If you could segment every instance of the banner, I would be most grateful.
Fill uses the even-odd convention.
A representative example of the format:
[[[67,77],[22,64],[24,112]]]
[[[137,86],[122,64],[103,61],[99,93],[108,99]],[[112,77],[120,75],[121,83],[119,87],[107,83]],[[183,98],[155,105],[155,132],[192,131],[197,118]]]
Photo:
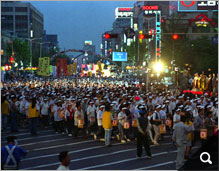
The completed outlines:
[[[48,57],[41,57],[43,58],[39,58],[39,66],[38,75],[45,76],[50,76],[50,64],[49,66],[50,62],[50,58]]]
[[[63,59],[59,58],[56,60],[57,68],[57,77],[64,76],[68,76],[68,70],[67,63],[67,59]]]

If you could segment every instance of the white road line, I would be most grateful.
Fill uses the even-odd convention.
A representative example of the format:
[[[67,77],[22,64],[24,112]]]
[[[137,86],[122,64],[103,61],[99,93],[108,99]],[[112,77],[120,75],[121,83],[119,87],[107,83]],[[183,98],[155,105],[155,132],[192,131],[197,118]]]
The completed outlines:
[[[19,134],[15,134],[11,133],[10,135],[15,136],[28,135],[29,134],[30,136],[30,132],[26,132],[26,133]],[[54,133],[54,130],[43,130],[38,132],[41,132],[39,133],[46,132],[52,132],[53,131]],[[7,136],[8,136],[8,135],[7,134]],[[19,137],[18,138],[19,140]]]
[[[101,157],[115,154],[124,152],[136,150],[136,148],[132,148],[132,149],[123,150],[110,153],[97,155],[87,157],[76,159],[71,160],[71,162],[74,162],[88,159]],[[34,167],[27,168],[23,169],[25,170],[40,168],[50,166],[57,165],[61,163],[59,162],[55,163],[54,163],[42,165]],[[78,152],[85,151],[88,149],[81,149],[83,150],[74,151],[73,153]],[[161,144],[164,145],[169,145],[173,143],[164,143],[166,144]],[[102,146],[97,146],[97,148],[100,148],[104,146]],[[114,144],[114,145],[118,145],[122,143],[116,143],[118,144]],[[155,145],[151,145],[151,147],[155,147]],[[71,151],[70,154],[72,154],[72,153]],[[90,148],[93,149],[95,148]],[[54,156],[53,154],[52,156]]]
[[[93,142],[96,140],[89,140],[87,141],[82,141],[74,143],[64,144],[53,146],[41,148],[30,150],[28,151],[34,151],[45,150],[59,147],[66,146],[74,145],[83,144],[89,142]]]
[[[71,140],[71,138],[63,138],[65,139],[61,138],[59,139],[51,140],[36,142],[34,143],[22,144],[21,145],[19,144],[20,147],[32,145],[37,144],[45,143],[49,142],[53,142],[63,140]]]
[[[167,165],[175,163],[177,161],[173,160],[175,161],[171,161],[167,162],[154,165],[142,168],[134,169],[135,170],[144,170],[156,167]]]
[[[63,134],[53,134],[51,135],[47,135],[32,137],[26,138],[18,139],[18,143],[20,141],[32,139],[35,140],[46,137],[59,136]],[[7,143],[7,141],[3,141],[2,143]]]
[[[79,170],[86,170],[100,167],[104,167],[105,166],[118,164],[131,161],[136,160],[137,160],[136,156],[135,158],[132,158],[118,161],[109,163],[102,164],[88,167],[84,168],[76,169]],[[155,156],[157,156],[165,154],[173,153],[177,152],[175,149],[174,151],[164,152],[153,154],[153,158]],[[147,156],[143,157],[141,158],[147,158],[145,157]]]

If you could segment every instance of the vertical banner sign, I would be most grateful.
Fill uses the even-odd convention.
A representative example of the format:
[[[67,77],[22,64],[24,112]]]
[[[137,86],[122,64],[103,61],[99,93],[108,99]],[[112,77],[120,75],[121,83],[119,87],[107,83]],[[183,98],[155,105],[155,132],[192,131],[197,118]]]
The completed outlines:
[[[68,76],[68,72],[67,59],[63,59],[59,58],[56,60],[57,66],[57,77],[64,76]]]
[[[50,58],[48,57],[44,57],[43,60],[42,72],[42,76],[50,76],[50,65],[49,67],[50,62]]]
[[[63,72],[64,76],[68,76],[68,70],[67,63],[67,59],[62,59],[63,63],[63,67],[62,65],[63,69]]]
[[[61,59],[59,57],[56,61],[57,66],[56,70],[57,72],[57,77],[60,77],[61,75],[61,67],[62,69],[61,64]]]
[[[78,63],[74,62],[73,67],[73,73],[76,74],[77,70],[77,64]]]
[[[38,75],[42,75],[42,70],[43,62],[43,58],[42,59],[40,56],[39,61],[38,69],[39,67],[38,71]]]

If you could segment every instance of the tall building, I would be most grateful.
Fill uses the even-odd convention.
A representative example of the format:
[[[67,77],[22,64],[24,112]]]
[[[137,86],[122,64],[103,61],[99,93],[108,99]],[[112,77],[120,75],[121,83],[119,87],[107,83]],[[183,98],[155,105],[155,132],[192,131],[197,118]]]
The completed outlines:
[[[28,2],[8,1],[2,1],[1,4],[1,34],[5,36],[8,36],[11,40],[15,37],[19,38],[20,39],[25,40],[30,42],[31,34],[31,29],[33,32],[33,38],[34,40],[32,44],[33,65],[36,65],[38,60],[40,44],[39,43],[43,41],[43,37],[44,19],[43,14],[35,8],[32,4]],[[4,39],[3,42],[5,42]],[[2,39],[4,38],[3,36]]]
[[[85,53],[83,60],[83,63],[88,63],[86,64],[91,63],[97,63],[98,59],[96,57],[96,53],[95,44],[94,46],[92,41],[85,41],[84,44],[83,51],[84,49]]]
[[[57,53],[59,49],[58,40],[58,35],[54,34],[46,34],[46,32],[44,29],[43,43],[44,41],[43,48],[43,53],[44,57],[46,55],[52,55],[56,53],[56,51]]]

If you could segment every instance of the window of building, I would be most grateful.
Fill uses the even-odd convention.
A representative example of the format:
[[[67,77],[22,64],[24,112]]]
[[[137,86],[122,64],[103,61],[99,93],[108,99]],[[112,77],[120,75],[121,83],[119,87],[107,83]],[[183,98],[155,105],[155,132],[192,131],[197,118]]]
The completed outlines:
[[[4,12],[13,12],[13,7],[1,7],[1,11]]]
[[[15,10],[15,12],[27,12],[27,7],[16,7]]]

